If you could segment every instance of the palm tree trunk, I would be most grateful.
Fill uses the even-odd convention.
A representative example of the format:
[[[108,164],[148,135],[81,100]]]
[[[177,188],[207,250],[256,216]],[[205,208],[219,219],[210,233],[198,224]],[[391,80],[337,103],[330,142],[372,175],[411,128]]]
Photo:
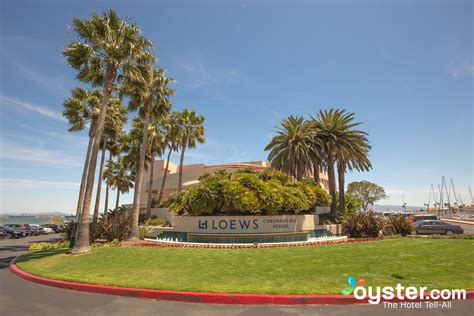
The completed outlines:
[[[119,188],[117,186],[117,192],[116,201],[115,210],[118,209],[119,206],[120,192]]]
[[[329,193],[330,193],[332,200],[330,206],[330,214],[334,216],[338,215],[337,214],[337,210],[336,207],[337,203],[336,190],[336,183],[334,167],[334,157],[335,156],[330,153],[328,153],[328,171]]]
[[[320,183],[320,173],[319,175],[320,170],[318,165],[315,165],[313,169],[313,177],[314,181],[318,184]]]
[[[187,141],[183,143],[186,144],[182,146],[182,150],[180,159],[179,176],[178,192],[181,192],[182,188],[182,184],[183,166],[184,158],[186,146]]]
[[[75,219],[76,223],[80,220],[79,219],[81,212],[83,203],[85,187],[87,179],[87,173],[89,166],[91,150],[92,150],[92,146],[94,138],[92,134],[89,137],[89,141],[87,149],[86,157],[83,170],[81,181],[77,206]]]
[[[339,210],[342,215],[345,211],[345,165],[344,163],[339,161],[338,164],[338,175],[339,195]]]
[[[139,236],[139,226],[138,228],[139,214],[140,202],[141,198],[142,184],[147,146],[148,138],[148,131],[150,111],[151,106],[150,101],[147,101],[147,104],[145,104],[144,114],[143,131],[143,136],[140,151],[140,156],[135,179],[135,184],[134,199],[132,213],[132,230],[128,240],[137,240]]]
[[[73,254],[78,254],[90,251],[89,220],[90,208],[96,168],[97,164],[97,159],[104,126],[107,113],[107,107],[112,92],[113,86],[116,76],[116,69],[110,67],[107,71],[105,80],[104,91],[100,106],[100,112],[94,141],[90,161],[85,192],[84,203],[81,213],[74,245],[72,251]]]
[[[97,188],[95,205],[94,210],[93,221],[94,227],[97,223],[100,203],[101,192],[101,189],[103,177],[103,172],[105,161],[105,140],[102,145],[102,153],[100,167],[98,181]]]
[[[159,203],[160,205],[163,193],[163,192],[165,185],[166,180],[169,167],[170,158],[172,151],[172,146],[169,147],[169,152],[167,157],[167,161],[164,174],[163,177],[161,186],[157,202],[158,205]]]
[[[106,193],[105,198],[104,213],[104,217],[108,216],[107,215],[109,199],[109,190],[110,172],[110,168],[112,161],[112,153],[109,149],[109,165],[108,163],[109,168],[107,170],[107,174]]]
[[[147,207],[146,214],[147,218],[151,218],[151,217],[152,196],[153,180],[154,170],[155,156],[152,154],[150,170],[150,174],[148,184],[148,190],[147,203]]]

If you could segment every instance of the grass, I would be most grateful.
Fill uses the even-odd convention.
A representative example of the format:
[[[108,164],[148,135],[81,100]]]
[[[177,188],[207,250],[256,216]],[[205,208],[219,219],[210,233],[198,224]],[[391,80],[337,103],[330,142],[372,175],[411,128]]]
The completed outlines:
[[[456,288],[474,289],[474,240],[398,238],[381,241],[320,246],[256,249],[237,249],[233,250],[213,249],[192,249],[129,247],[99,247],[86,254],[73,256],[65,254],[65,250],[56,250],[32,252],[20,258],[16,263],[20,268],[34,274],[50,278],[89,283],[155,289],[238,293],[299,294],[339,293],[346,285],[348,275],[365,279],[367,286],[395,286],[397,282],[407,286],[426,286],[430,289]]]

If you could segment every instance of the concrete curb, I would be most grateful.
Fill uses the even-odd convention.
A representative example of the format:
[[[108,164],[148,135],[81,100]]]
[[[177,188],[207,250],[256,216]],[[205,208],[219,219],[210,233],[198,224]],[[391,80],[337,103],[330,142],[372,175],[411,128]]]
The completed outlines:
[[[281,295],[259,294],[241,294],[219,293],[197,292],[173,291],[132,288],[90,284],[65,281],[50,279],[34,275],[18,268],[13,261],[8,268],[14,274],[26,280],[40,284],[59,288],[86,292],[140,298],[197,303],[218,304],[262,305],[338,305],[361,304],[367,304],[368,300],[356,300],[353,295],[326,294],[304,295]],[[467,299],[474,299],[474,290],[467,290]],[[399,299],[392,299],[392,303]]]

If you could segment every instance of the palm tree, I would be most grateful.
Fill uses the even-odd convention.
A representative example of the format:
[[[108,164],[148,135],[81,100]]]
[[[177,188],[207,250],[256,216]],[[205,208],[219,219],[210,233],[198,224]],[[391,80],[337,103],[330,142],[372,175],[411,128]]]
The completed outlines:
[[[96,198],[93,217],[93,221],[94,225],[97,223],[99,212],[100,201],[102,184],[104,168],[105,158],[105,153],[108,140],[116,138],[120,134],[122,133],[122,129],[128,118],[125,107],[119,99],[115,98],[111,98],[109,103],[103,137],[102,140],[102,151],[99,174],[97,187]],[[106,206],[107,208],[108,199],[106,199]]]
[[[107,182],[110,187],[117,190],[115,209],[119,208],[120,193],[126,193],[135,186],[133,182],[134,176],[132,172],[130,172],[129,165],[127,161],[123,157],[119,157],[117,162],[108,163],[107,168],[105,173]]]
[[[88,170],[84,201],[78,226],[78,236],[72,250],[73,255],[90,251],[89,236],[89,216],[98,154],[107,112],[107,107],[118,75],[126,69],[132,69],[139,63],[149,62],[156,58],[151,50],[153,44],[141,34],[140,30],[135,24],[131,24],[126,20],[121,20],[114,10],[108,10],[100,15],[96,13],[86,20],[73,19],[73,27],[78,36],[78,40],[72,42],[65,47],[63,55],[70,66],[78,71],[77,79],[98,86],[102,86],[103,94],[100,103],[100,110]]]
[[[195,148],[197,143],[204,143],[205,141],[204,135],[205,131],[203,124],[205,120],[204,116],[197,115],[195,111],[191,111],[186,108],[179,112],[177,121],[178,125],[178,133],[177,137],[178,141],[178,144],[181,149],[181,153],[179,171],[179,175],[178,192],[182,191],[182,181],[183,167],[185,152],[186,148]]]
[[[88,131],[89,139],[82,175],[76,211],[75,221],[78,222],[82,207],[84,197],[84,193],[89,165],[91,152],[97,125],[97,121],[99,113],[99,106],[102,95],[100,90],[95,90],[89,91],[83,88],[75,88],[71,90],[71,96],[63,102],[64,108],[63,115],[69,122],[71,126],[69,129],[70,132],[80,131],[85,129],[88,124],[90,126]]]
[[[166,131],[166,134],[164,142],[168,148],[168,152],[166,164],[164,173],[160,189],[158,198],[156,202],[159,205],[161,202],[166,181],[169,168],[170,157],[173,151],[178,151],[178,122],[179,112],[172,112],[164,122],[164,127]]]
[[[339,196],[339,209],[340,213],[345,213],[345,174],[346,170],[369,171],[372,167],[371,163],[368,157],[371,147],[368,142],[367,133],[360,131],[354,131],[357,132],[352,135],[352,145],[348,148],[344,148],[342,147],[338,149],[337,158],[338,181],[339,191],[338,198]]]
[[[148,185],[147,205],[146,214],[147,218],[151,218],[151,209],[153,200],[152,197],[153,182],[154,176],[154,172],[155,156],[157,155],[162,156],[164,151],[164,132],[162,128],[160,123],[156,122],[150,125],[149,133],[150,145],[150,153],[149,153],[151,157],[149,178]]]
[[[337,214],[336,205],[337,207],[336,185],[335,172],[334,168],[338,152],[341,153],[345,149],[351,148],[353,142],[356,137],[360,136],[362,132],[352,129],[355,127],[363,123],[353,123],[355,113],[349,113],[342,109],[331,109],[329,110],[319,111],[317,118],[311,117],[314,130],[317,134],[317,136],[324,146],[327,168],[329,184],[329,191],[332,198],[331,205],[330,204],[331,215],[336,216]]]
[[[122,130],[120,132],[109,136],[107,139],[106,147],[109,152],[108,164],[112,166],[113,160],[113,156],[117,156],[123,151],[125,135]],[[104,210],[104,215],[106,218],[108,209],[109,201],[109,184],[107,181],[106,186],[106,190]],[[104,176],[104,180],[110,177],[110,170],[106,169]]]
[[[139,161],[137,166],[135,182],[134,199],[132,213],[132,230],[129,239],[131,240],[138,239],[139,233],[138,221],[143,177],[145,165],[145,158],[147,154],[148,139],[150,116],[158,118],[166,116],[169,112],[171,108],[171,104],[167,98],[175,94],[175,90],[167,86],[175,80],[165,76],[165,69],[156,69],[152,62],[151,63],[138,67],[132,71],[127,72],[123,79],[124,83],[122,93],[130,97],[129,108],[131,111],[139,109],[139,113],[143,120],[143,127]]]
[[[268,158],[272,166],[276,169],[286,173],[294,179],[299,180],[311,170],[315,168],[314,162],[316,162],[320,154],[317,151],[317,141],[314,131],[309,123],[305,121],[303,117],[292,115],[282,120],[280,127],[277,127],[277,135],[273,137],[269,144],[266,146],[265,151],[270,151]],[[319,165],[317,168],[319,170]]]

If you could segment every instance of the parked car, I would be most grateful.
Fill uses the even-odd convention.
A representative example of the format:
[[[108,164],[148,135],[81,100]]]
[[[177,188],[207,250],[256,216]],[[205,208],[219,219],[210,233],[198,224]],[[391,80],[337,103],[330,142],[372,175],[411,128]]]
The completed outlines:
[[[452,224],[437,220],[422,220],[424,221],[419,221],[415,223],[415,230],[417,234],[441,234],[448,235],[457,234],[461,234],[464,232],[461,226]]]
[[[30,231],[31,230],[33,235],[41,235],[45,233],[44,228],[37,224],[24,224],[30,227]]]
[[[15,230],[8,226],[0,226],[0,235],[2,235],[2,238],[14,238],[25,237],[27,234],[23,231],[21,231]]]
[[[426,215],[411,215],[408,217],[408,221],[416,223],[416,222],[424,220],[438,220],[437,216],[435,215],[428,215],[424,214]]]
[[[45,224],[41,225],[43,228],[47,228],[52,229],[54,233],[58,233],[60,232],[60,228],[59,224]]]
[[[31,230],[31,229],[28,224],[7,224],[3,226],[9,227],[16,231],[22,231],[24,236],[32,235],[33,233]]]
[[[40,226],[42,227],[42,228],[45,234],[54,234],[55,232],[55,231],[52,227],[48,226],[51,224],[45,224]]]

